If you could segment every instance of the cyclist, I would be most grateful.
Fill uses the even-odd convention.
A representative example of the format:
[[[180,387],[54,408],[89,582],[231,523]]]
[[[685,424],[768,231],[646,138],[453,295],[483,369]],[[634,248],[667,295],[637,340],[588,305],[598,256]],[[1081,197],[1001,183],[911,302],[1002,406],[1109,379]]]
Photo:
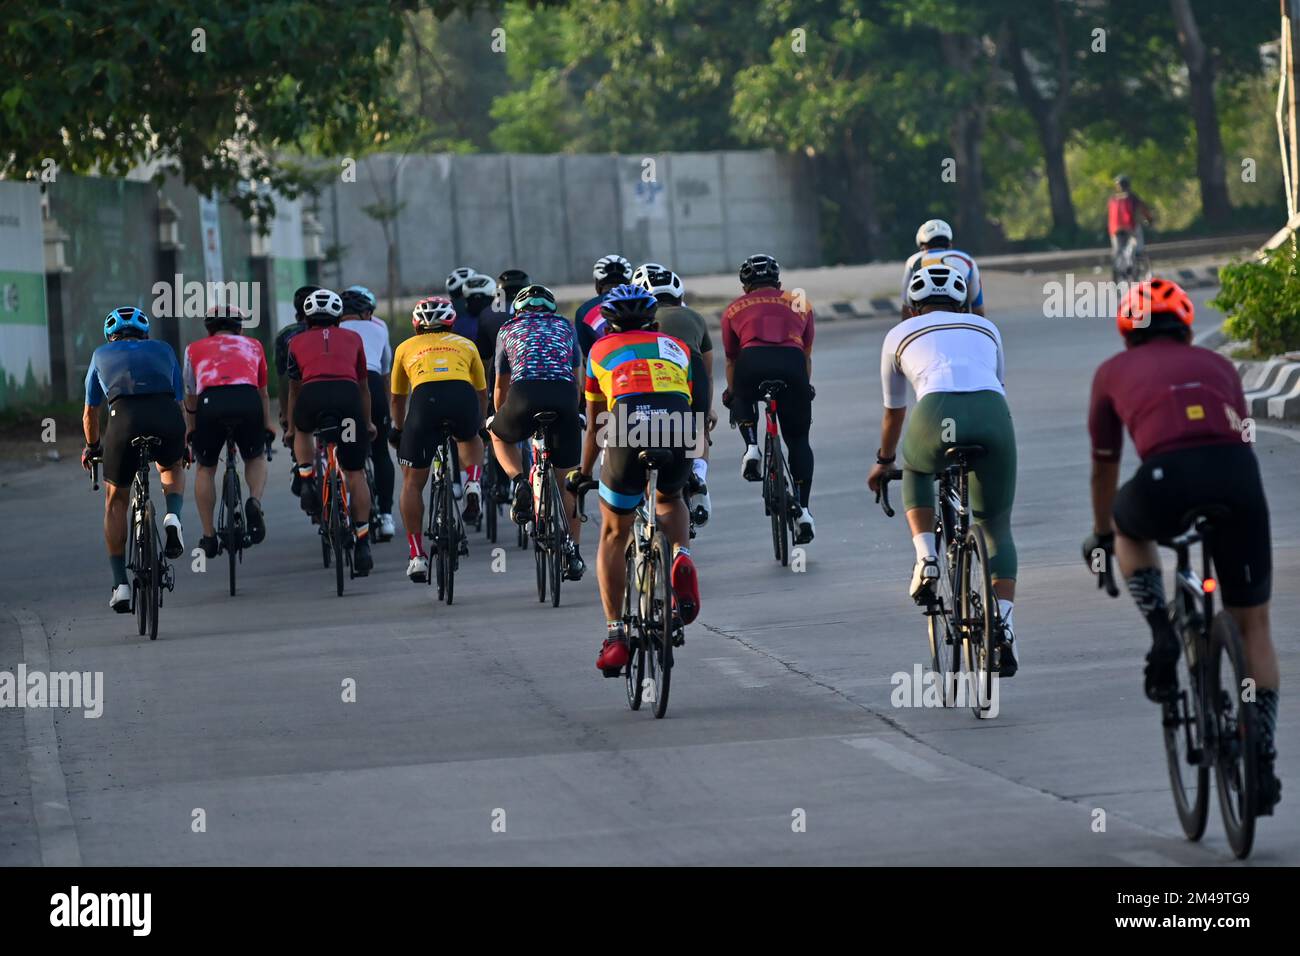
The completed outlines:
[[[582,359],[573,325],[558,312],[554,295],[545,286],[531,285],[520,291],[513,304],[514,313],[501,328],[495,359],[496,369],[494,403],[497,409],[490,428],[497,461],[512,483],[513,501],[511,515],[515,522],[526,525],[532,516],[532,490],[523,469],[519,443],[528,439],[534,431],[533,415],[549,410],[559,415],[552,429],[555,445],[550,449],[558,475],[565,475],[578,466],[581,450],[578,392]],[[565,579],[579,581],[586,569],[579,550],[581,523],[568,488],[561,487],[565,510],[571,517],[565,564]]]
[[[215,474],[226,441],[226,422],[236,422],[233,434],[244,464],[244,475],[249,494],[244,509],[251,544],[263,542],[266,530],[261,504],[267,473],[264,451],[275,434],[267,385],[267,366],[262,344],[255,338],[241,334],[246,314],[236,306],[216,305],[208,309],[203,322],[208,335],[190,344],[185,351],[183,372],[187,440],[196,461],[194,494],[204,533],[199,543],[208,558],[216,558],[220,551],[213,520],[216,497]]]
[[[126,574],[127,509],[139,454],[130,444],[136,437],[153,436],[162,440],[153,453],[165,496],[164,547],[166,558],[175,559],[184,554],[181,514],[185,482],[184,477],[185,424],[180,404],[183,400],[182,370],[170,345],[149,338],[150,318],[138,308],[122,307],[109,312],[104,321],[105,344],[96,349],[91,358],[85,384],[83,468],[90,471],[92,459],[102,459],[105,484],[104,533],[113,579],[110,607],[121,614],[131,612],[131,590]],[[106,399],[111,409],[101,445],[99,408]]]
[[[475,340],[483,359],[488,380],[490,402],[494,392],[492,385],[495,374],[494,358],[497,338],[501,327],[513,312],[513,302],[521,290],[532,283],[526,273],[517,269],[504,270],[492,285],[492,308],[482,310],[478,317],[478,327]],[[476,283],[474,291],[475,295],[486,294],[487,283]]]
[[[967,288],[966,310],[984,316],[984,301],[982,283],[978,266],[972,256],[952,247],[953,234],[951,226],[945,220],[933,219],[925,222],[919,227],[915,239],[918,251],[909,258],[905,266],[902,290],[902,318],[906,319],[912,314],[909,293],[913,277],[919,269],[932,265],[945,265],[959,273]]]
[[[418,584],[427,581],[428,563],[422,536],[424,521],[424,491],[435,451],[443,439],[442,422],[451,422],[451,434],[457,443],[460,462],[469,463],[463,514],[468,521],[477,517],[480,493],[479,478],[484,451],[479,432],[487,399],[485,372],[474,343],[452,332],[456,317],[454,307],[446,297],[429,297],[417,302],[412,314],[413,335],[398,346],[394,356],[391,386],[393,428],[389,439],[397,449],[403,475],[400,508],[410,547],[407,577]]]
[[[313,285],[307,285],[297,289],[293,295],[294,311],[294,322],[281,330],[275,338],[273,352],[278,381],[279,422],[285,445],[293,448],[288,436],[289,430],[288,407],[289,381],[287,372],[288,354],[288,344],[291,339],[306,328],[306,322],[302,310],[306,297],[320,287]],[[297,463],[291,459],[291,492],[297,497],[300,492],[301,480],[298,473]]]
[[[574,314],[574,324],[578,334],[579,345],[584,356],[589,355],[592,344],[605,332],[605,320],[599,309],[599,304],[607,293],[616,286],[630,282],[633,270],[630,262],[618,254],[609,254],[598,259],[592,268],[596,295],[579,305]]]
[[[713,344],[704,317],[684,305],[684,288],[681,278],[672,270],[654,263],[648,263],[636,268],[631,283],[650,292],[660,302],[655,317],[660,331],[683,341],[690,347],[693,366],[693,410],[700,416],[708,432],[716,425],[716,414],[712,409],[713,365]],[[712,507],[707,487],[708,440],[703,440],[698,447],[698,455],[692,458],[693,488],[691,495],[692,506],[701,512],[700,525],[707,523]]]
[[[465,295],[467,315],[473,319],[475,328],[474,340],[488,377],[490,399],[493,370],[491,367],[501,320],[505,317],[491,309],[497,287],[495,280],[487,275],[477,274],[466,280],[463,290]]]
[[[337,326],[344,307],[340,295],[328,289],[319,289],[305,297],[303,311],[308,327],[290,340],[288,360],[290,437],[302,482],[300,500],[303,510],[313,515],[320,514],[322,502],[315,465],[313,434],[321,417],[327,414],[338,419],[341,426],[336,453],[348,485],[355,539],[353,570],[359,576],[367,576],[374,565],[368,536],[372,504],[364,471],[368,447],[376,432],[370,407],[371,400],[364,344],[359,334]]]
[[[461,266],[453,270],[447,277],[445,281],[445,291],[455,310],[458,318],[464,315],[465,309],[465,296],[463,287],[466,280],[477,274],[473,268],[466,266]]]
[[[1279,674],[1276,652],[1270,635],[1271,553],[1269,512],[1255,453],[1243,437],[1243,421],[1249,415],[1240,380],[1231,362],[1214,352],[1191,344],[1194,308],[1187,294],[1173,281],[1155,277],[1128,289],[1116,316],[1126,350],[1103,362],[1093,378],[1088,420],[1093,460],[1091,488],[1095,530],[1084,543],[1084,557],[1091,567],[1097,549],[1113,549],[1128,588],[1153,633],[1144,676],[1144,689],[1150,699],[1162,702],[1177,690],[1176,664],[1182,645],[1169,620],[1156,541],[1183,533],[1196,513],[1210,506],[1226,510],[1231,519],[1215,522],[1212,552],[1224,605],[1242,632],[1248,673],[1255,680],[1259,741],[1259,814],[1270,814],[1281,793],[1274,771]],[[1130,434],[1142,463],[1133,476],[1117,489],[1124,428]]]
[[[787,386],[778,403],[779,426],[787,447],[789,465],[801,509],[795,536],[796,544],[812,542],[815,530],[809,506],[814,460],[809,441],[811,422],[811,356],[815,331],[813,310],[803,297],[781,290],[779,263],[769,255],[755,254],[742,263],[738,275],[745,293],[727,306],[722,315],[722,334],[726,363],[727,388],[722,401],[732,411],[746,448],[742,460],[742,478],[760,482],[762,457],[757,441],[757,386],[765,380],[783,380]]]
[[[636,509],[643,500],[647,475],[638,455],[647,445],[620,439],[619,419],[630,426],[673,415],[681,423],[689,413],[692,390],[690,354],[684,343],[655,330],[656,299],[645,290],[627,284],[611,289],[600,306],[611,331],[595,343],[587,359],[585,381],[589,427],[585,434],[580,475],[570,477],[573,484],[592,473],[598,454],[598,437],[603,434],[605,447],[599,487],[602,524],[597,560],[598,578],[608,629],[596,665],[607,677],[616,677],[629,658],[629,645],[621,615],[626,571],[624,556]],[[650,428],[666,439],[673,458],[658,473],[656,512],[664,533],[675,548],[670,576],[682,622],[689,625],[700,612],[699,579],[689,551],[689,520],[681,492],[689,476],[685,428]],[[627,438],[635,438],[638,428],[630,427]]]
[[[945,467],[947,449],[956,444],[978,444],[986,447],[986,455],[973,463],[969,486],[972,516],[987,536],[990,572],[1003,626],[1000,676],[1013,677],[1019,667],[1013,620],[1017,559],[1010,523],[1016,480],[1016,448],[1013,424],[1005,398],[1003,349],[999,330],[991,321],[966,311],[970,293],[962,270],[936,263],[917,270],[908,291],[912,314],[887,333],[880,353],[884,408],[879,449],[867,483],[873,492],[895,460],[906,413],[906,391],[910,383],[917,399],[903,442],[903,499],[916,556],[909,592],[918,605],[932,603],[940,571],[934,529],[934,475]]]
[[[1129,178],[1125,175],[1118,175],[1114,181],[1114,192],[1107,200],[1107,223],[1112,252],[1112,258],[1117,275],[1125,270],[1118,269],[1121,255],[1131,264],[1144,250],[1144,224],[1151,224],[1154,220],[1151,210],[1132,190]]]
[[[342,294],[343,316],[340,327],[355,332],[362,338],[366,356],[368,389],[370,393],[372,421],[376,430],[376,438],[370,443],[370,457],[373,464],[379,526],[375,531],[377,540],[382,542],[391,540],[395,533],[392,511],[395,479],[394,467],[388,446],[388,433],[390,426],[389,378],[393,355],[387,323],[374,315],[376,300],[372,292],[361,286],[352,286]]]

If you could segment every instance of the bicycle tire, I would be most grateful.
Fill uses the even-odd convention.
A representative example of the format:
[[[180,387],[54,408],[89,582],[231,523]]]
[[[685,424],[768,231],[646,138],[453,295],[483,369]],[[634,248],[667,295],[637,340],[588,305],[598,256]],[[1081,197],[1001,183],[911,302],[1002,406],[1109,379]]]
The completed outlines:
[[[223,484],[223,515],[226,526],[226,537],[225,544],[228,552],[229,592],[232,597],[236,595],[237,558],[242,548],[242,524],[240,520],[240,506],[241,490],[238,476],[233,468],[227,467]]]
[[[446,575],[446,604],[450,606],[454,600],[454,588],[455,574],[458,567],[460,537],[464,532],[458,520],[459,514],[452,492],[449,487],[444,497],[445,547]]]
[[[162,601],[162,577],[163,557],[156,530],[153,534],[153,559],[149,566],[149,574],[148,633],[151,641],[156,641],[158,635],[160,612]],[[153,526],[153,516],[151,504],[150,525]]]
[[[647,629],[654,670],[655,698],[653,712],[656,719],[662,719],[667,711],[673,661],[672,633],[673,629],[673,600],[670,577],[670,563],[671,547],[662,531],[656,531],[652,542],[647,574],[647,596],[651,605],[651,618]]]
[[[498,539],[498,528],[499,508],[497,479],[494,460],[490,460],[488,467],[484,469],[485,481],[484,502],[485,514],[486,538],[489,543],[495,544]]]
[[[343,550],[343,519],[341,511],[342,495],[337,474],[332,474],[329,479],[330,491],[330,510],[328,518],[329,531],[335,571],[336,595],[342,598],[345,588],[345,570]]]
[[[548,468],[547,473],[548,494],[550,501],[551,542],[553,546],[550,553],[549,566],[552,607],[558,608],[560,603],[564,558],[564,546],[568,539],[567,519],[563,500],[554,471]]]
[[[138,518],[136,509],[132,509],[132,520],[135,526],[132,556],[134,565],[132,587],[136,613],[138,635],[143,636],[147,633],[149,618],[148,609],[150,598],[148,586],[149,578],[147,572],[153,562],[152,549],[153,539],[149,531],[150,524],[147,519],[152,513],[151,506],[139,509]],[[145,533],[141,535],[139,529],[144,529]]]
[[[1256,725],[1253,707],[1242,700],[1242,688],[1247,676],[1241,635],[1234,619],[1222,609],[1215,617],[1211,626],[1208,682],[1216,731],[1216,777],[1221,813],[1228,841],[1236,858],[1244,860],[1250,853],[1254,842],[1258,786]],[[1229,685],[1222,684],[1224,661],[1228,664]]]
[[[634,711],[639,710],[642,704],[646,663],[646,656],[640,626],[634,549],[636,545],[632,540],[625,551],[625,579],[623,617],[630,646],[630,659],[625,668],[625,686],[629,708]]]
[[[968,530],[959,573],[961,619],[963,634],[968,703],[977,719],[989,716],[992,705],[996,675],[992,666],[996,625],[996,602],[988,564],[987,545],[982,528],[975,526]]]
[[[545,603],[547,599],[547,587],[549,578],[548,561],[549,540],[551,528],[549,509],[549,503],[545,489],[539,500],[535,502],[532,526],[532,541],[535,564],[535,578],[538,602]]]
[[[1202,733],[1202,722],[1198,719],[1201,703],[1198,680],[1199,664],[1193,661],[1194,650],[1185,643],[1184,653],[1179,656],[1178,675],[1179,691],[1173,700],[1161,705],[1162,729],[1167,761],[1167,767],[1176,810],[1182,828],[1187,839],[1194,842],[1200,840],[1204,833],[1208,818],[1209,767],[1204,758],[1205,743]],[[1172,621],[1181,641],[1184,640],[1182,622],[1187,616],[1181,606],[1189,600],[1180,590],[1175,600]],[[1189,780],[1185,777],[1186,768],[1195,768]]]
[[[789,552],[789,490],[786,486],[784,464],[779,446],[769,438],[769,465],[768,478],[769,497],[767,502],[773,537],[774,556],[784,566],[788,566]]]

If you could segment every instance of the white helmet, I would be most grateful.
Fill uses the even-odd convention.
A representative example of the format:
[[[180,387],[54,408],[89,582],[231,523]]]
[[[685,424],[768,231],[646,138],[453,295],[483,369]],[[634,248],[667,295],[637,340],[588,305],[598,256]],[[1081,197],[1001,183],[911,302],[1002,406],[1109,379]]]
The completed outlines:
[[[302,310],[304,316],[310,321],[313,317],[323,317],[335,319],[342,315],[343,307],[342,299],[337,293],[327,289],[317,289],[306,297],[303,303]]]
[[[445,290],[448,295],[458,295],[463,287],[466,280],[477,274],[475,270],[467,266],[463,266],[455,269],[447,276],[445,283]]]
[[[625,258],[616,254],[611,254],[602,257],[595,262],[593,269],[593,279],[597,282],[616,280],[621,282],[626,281],[632,270],[631,263]]]
[[[953,238],[952,228],[946,221],[939,219],[932,219],[921,224],[916,234],[916,246],[920,248],[937,238],[946,238],[951,242]]]
[[[913,275],[908,288],[908,299],[913,303],[922,303],[934,298],[946,298],[959,305],[963,305],[967,302],[968,288],[967,282],[957,270],[947,265],[935,264],[921,268]]]
[[[482,295],[494,297],[498,286],[492,277],[484,274],[475,274],[465,279],[461,287],[461,291],[466,298],[475,295]]]
[[[653,295],[666,294],[678,299],[684,297],[684,288],[679,276],[665,266],[655,263],[645,263],[637,268],[632,277],[632,284],[641,288]]]

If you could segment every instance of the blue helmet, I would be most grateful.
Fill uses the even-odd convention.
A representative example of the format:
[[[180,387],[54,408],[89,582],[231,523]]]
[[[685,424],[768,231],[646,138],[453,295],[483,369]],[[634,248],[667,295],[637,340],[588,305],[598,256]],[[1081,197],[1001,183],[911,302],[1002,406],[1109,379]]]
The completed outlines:
[[[642,329],[654,323],[658,302],[654,295],[638,286],[623,283],[608,292],[600,304],[601,313],[614,331],[626,331]]]
[[[374,293],[366,287],[359,285],[353,285],[344,291],[358,293],[367,299],[372,312],[377,306],[377,299]]]
[[[104,319],[104,334],[106,340],[115,335],[124,334],[147,338],[149,333],[150,323],[148,316],[141,309],[134,307],[121,307],[111,311]]]

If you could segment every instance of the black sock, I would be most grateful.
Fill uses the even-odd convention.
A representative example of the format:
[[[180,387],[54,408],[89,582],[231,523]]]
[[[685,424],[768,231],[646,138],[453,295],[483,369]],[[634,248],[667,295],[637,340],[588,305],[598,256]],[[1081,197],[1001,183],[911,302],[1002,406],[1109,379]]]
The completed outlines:
[[[738,428],[747,446],[758,445],[757,436],[756,425],[752,423],[747,424],[743,423],[738,423]]]

